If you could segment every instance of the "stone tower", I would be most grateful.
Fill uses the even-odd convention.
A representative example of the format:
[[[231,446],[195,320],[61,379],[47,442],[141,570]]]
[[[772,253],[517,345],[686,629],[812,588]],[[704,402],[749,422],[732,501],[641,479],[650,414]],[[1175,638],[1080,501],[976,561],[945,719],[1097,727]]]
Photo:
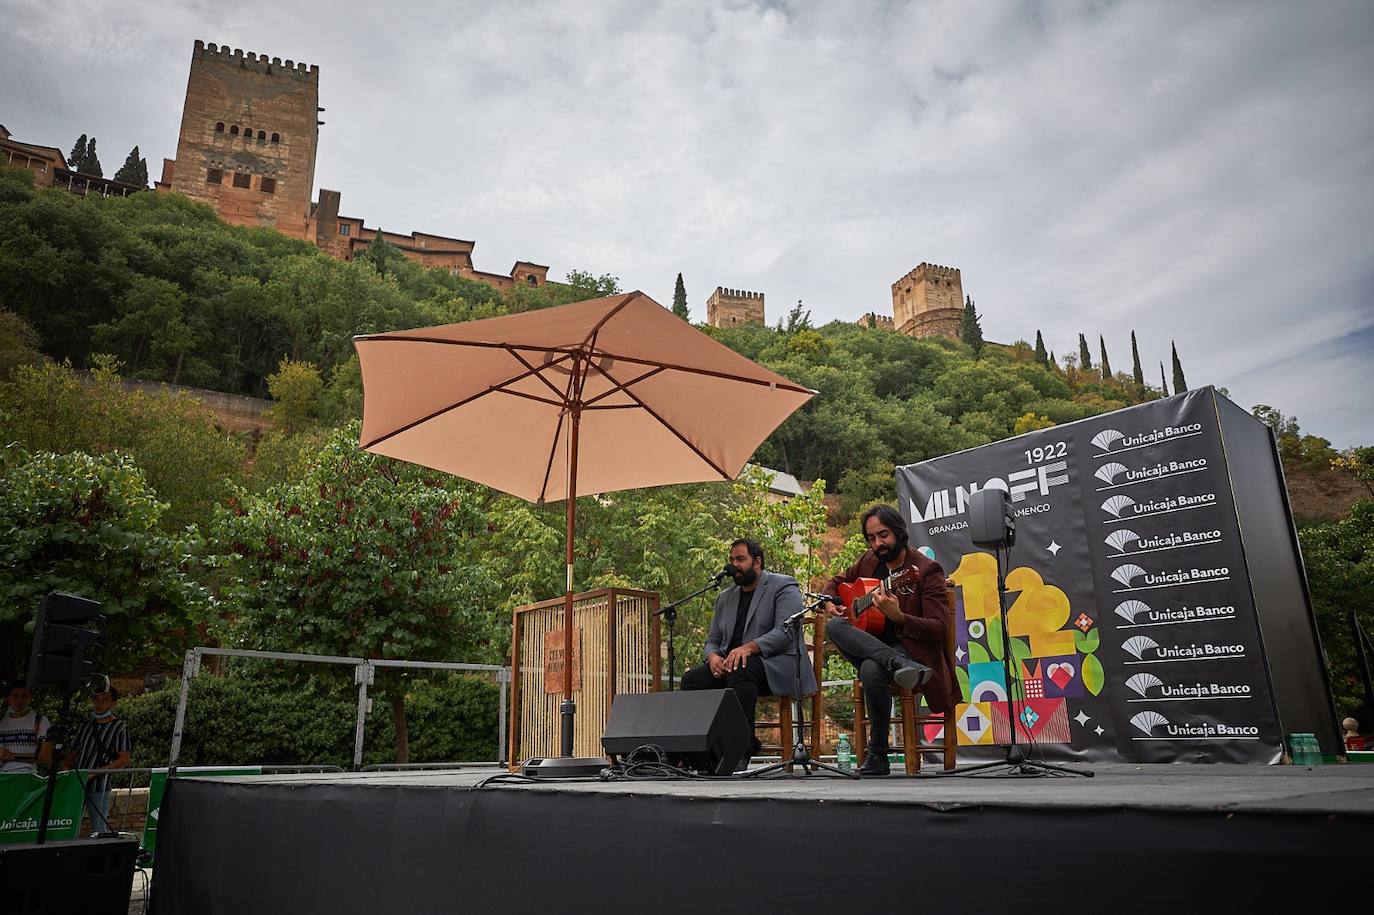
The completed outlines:
[[[891,286],[895,329],[899,332],[917,338],[937,336],[958,339],[961,331],[964,302],[960,273],[958,269],[923,262]]]
[[[708,300],[706,306],[707,324],[716,327],[728,327],[751,323],[761,325],[765,323],[765,297],[763,293],[753,292],[717,287]]]
[[[162,186],[211,205],[224,221],[245,225],[269,226],[295,238],[307,238],[318,140],[318,67],[195,41],[175,160],[164,160]]]

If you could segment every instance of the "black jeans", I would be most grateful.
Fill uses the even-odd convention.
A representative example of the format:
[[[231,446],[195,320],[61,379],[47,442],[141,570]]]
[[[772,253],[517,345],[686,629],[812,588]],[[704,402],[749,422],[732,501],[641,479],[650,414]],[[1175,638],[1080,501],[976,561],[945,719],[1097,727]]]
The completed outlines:
[[[744,666],[719,679],[712,675],[709,664],[701,664],[686,671],[681,678],[681,687],[684,691],[695,690],[730,688],[734,690],[750,726],[752,737],[755,720],[757,696],[771,694],[763,661],[759,655],[752,655],[747,658]]]
[[[865,701],[870,727],[868,741],[870,752],[880,751],[885,754],[889,746],[889,729],[891,714],[891,686],[893,669],[911,661],[910,655],[900,643],[892,644],[854,626],[841,617],[826,621],[826,634],[838,650],[857,670],[864,689]]]

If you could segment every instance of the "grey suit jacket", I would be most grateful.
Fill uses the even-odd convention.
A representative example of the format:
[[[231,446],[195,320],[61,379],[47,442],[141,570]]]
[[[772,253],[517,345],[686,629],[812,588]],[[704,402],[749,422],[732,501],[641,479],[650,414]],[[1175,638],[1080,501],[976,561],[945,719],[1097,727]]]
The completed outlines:
[[[782,622],[804,608],[798,582],[792,577],[764,570],[751,600],[742,642],[755,641],[759,647],[766,672],[770,691],[775,695],[791,695],[794,691],[797,646],[795,636],[781,627]],[[713,615],[705,645],[705,657],[717,652],[724,656],[736,622],[740,592],[738,585],[719,592],[715,602]],[[801,668],[803,696],[813,695],[817,688],[813,667],[807,655],[803,653]]]

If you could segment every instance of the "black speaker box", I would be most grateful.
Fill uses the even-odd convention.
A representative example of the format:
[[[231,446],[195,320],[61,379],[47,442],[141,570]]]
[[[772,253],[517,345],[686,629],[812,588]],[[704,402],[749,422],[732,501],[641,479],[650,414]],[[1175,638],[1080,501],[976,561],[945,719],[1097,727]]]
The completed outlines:
[[[661,747],[671,761],[704,773],[722,775],[732,773],[750,751],[752,740],[749,723],[733,690],[726,689],[617,695],[614,699],[602,741],[604,751],[610,756],[624,756],[646,743]]]
[[[969,539],[976,545],[982,547],[1009,547],[1015,543],[1015,520],[1008,492],[999,488],[985,488],[971,494],[967,503]]]
[[[35,844],[0,846],[0,915],[57,915],[61,913],[79,913],[83,915],[126,915],[129,909],[138,844],[136,839],[112,838],[49,842],[42,845]]]

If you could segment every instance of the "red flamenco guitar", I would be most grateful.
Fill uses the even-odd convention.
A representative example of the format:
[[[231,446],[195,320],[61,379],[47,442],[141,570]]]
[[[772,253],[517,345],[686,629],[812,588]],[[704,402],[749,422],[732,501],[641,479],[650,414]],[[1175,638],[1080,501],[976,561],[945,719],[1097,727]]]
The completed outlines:
[[[880,579],[860,578],[851,583],[841,583],[838,588],[838,595],[844,603],[845,614],[853,625],[880,638],[886,628],[887,618],[874,604],[875,592],[881,583]],[[906,593],[905,588],[898,588],[909,579],[914,579],[918,571],[913,567],[909,566],[890,574],[888,581],[888,590],[895,592]]]

